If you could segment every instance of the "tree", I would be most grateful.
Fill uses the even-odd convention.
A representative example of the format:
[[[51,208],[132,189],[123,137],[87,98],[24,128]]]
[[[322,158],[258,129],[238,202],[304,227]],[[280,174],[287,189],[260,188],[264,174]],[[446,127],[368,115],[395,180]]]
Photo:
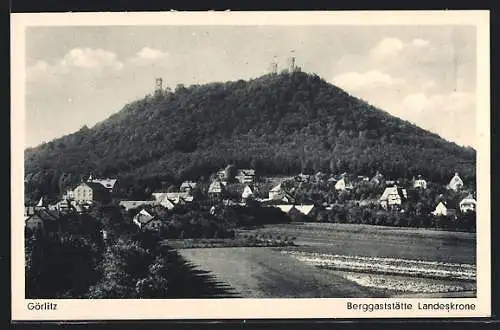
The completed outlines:
[[[82,298],[84,297],[90,285],[96,282],[99,275],[96,269],[101,255],[99,247],[87,238],[63,233],[54,235],[43,235],[28,239],[26,254],[27,273],[26,290],[26,296],[29,298],[63,298],[67,297]]]

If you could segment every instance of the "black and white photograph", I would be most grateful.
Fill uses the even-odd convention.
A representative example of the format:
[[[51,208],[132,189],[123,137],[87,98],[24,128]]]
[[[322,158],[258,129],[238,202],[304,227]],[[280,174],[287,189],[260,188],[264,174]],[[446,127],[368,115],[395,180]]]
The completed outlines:
[[[77,14],[32,14],[29,19],[18,13],[19,51],[15,66],[23,72],[12,80],[18,103],[12,108],[17,167],[12,183],[17,211],[12,217],[13,256],[21,313],[25,317],[52,317],[40,313],[73,302],[97,306],[103,301],[120,313],[122,299],[181,306],[188,300],[194,304],[224,301],[229,307],[239,301],[268,301],[267,307],[301,299],[341,298],[343,303],[330,308],[343,312],[364,311],[357,298],[400,303],[401,307],[385,307],[383,313],[391,313],[412,301],[411,313],[427,313],[441,303],[457,302],[457,310],[445,306],[444,314],[488,312],[489,301],[477,302],[489,296],[489,260],[489,77],[481,76],[489,64],[478,47],[484,44],[488,16],[462,13],[463,19],[431,12],[431,20],[415,15],[415,24],[394,13],[394,19],[355,19],[303,13],[310,21],[296,19],[300,13],[288,14],[249,15],[230,13],[169,13],[139,16],[111,14],[110,20]]]

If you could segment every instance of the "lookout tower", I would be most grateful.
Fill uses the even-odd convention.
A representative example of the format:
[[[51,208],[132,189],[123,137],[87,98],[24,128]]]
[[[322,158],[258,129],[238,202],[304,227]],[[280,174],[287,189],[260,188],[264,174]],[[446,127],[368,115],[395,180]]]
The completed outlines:
[[[157,96],[162,94],[163,88],[163,79],[161,78],[156,78],[155,81],[155,86],[154,95]]]
[[[274,58],[270,65],[270,70],[272,74],[277,74],[278,69],[278,65],[277,60],[275,55]]]
[[[294,72],[295,70],[295,56],[291,56],[289,59],[289,70],[290,72]]]
[[[291,55],[288,59],[288,71],[291,73],[296,72],[300,72],[301,70],[301,68],[300,67],[296,65],[296,58],[294,54],[295,52],[295,50],[291,50]]]

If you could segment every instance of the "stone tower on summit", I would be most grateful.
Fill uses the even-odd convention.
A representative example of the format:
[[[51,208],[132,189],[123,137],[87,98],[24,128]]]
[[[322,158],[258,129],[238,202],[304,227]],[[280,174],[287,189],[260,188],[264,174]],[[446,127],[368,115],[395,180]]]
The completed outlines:
[[[156,78],[155,82],[155,86],[154,95],[157,96],[162,95],[163,91],[163,79],[161,78]]]

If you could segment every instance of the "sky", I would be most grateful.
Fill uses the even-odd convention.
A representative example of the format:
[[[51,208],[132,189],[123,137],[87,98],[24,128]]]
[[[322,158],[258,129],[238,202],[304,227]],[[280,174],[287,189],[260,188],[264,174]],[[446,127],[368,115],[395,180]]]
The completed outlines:
[[[286,68],[287,58],[293,54],[302,71],[314,73],[354,95],[396,116],[414,123],[460,145],[476,147],[476,30],[474,26],[366,26],[327,25],[321,26],[84,26],[30,27],[26,29],[26,82],[25,143],[28,148],[75,131],[86,125],[90,127],[122,109],[125,104],[153,92],[155,77],[162,77],[164,86],[173,88],[180,83],[186,85],[254,78],[269,72],[270,64],[276,58],[279,70]]]

